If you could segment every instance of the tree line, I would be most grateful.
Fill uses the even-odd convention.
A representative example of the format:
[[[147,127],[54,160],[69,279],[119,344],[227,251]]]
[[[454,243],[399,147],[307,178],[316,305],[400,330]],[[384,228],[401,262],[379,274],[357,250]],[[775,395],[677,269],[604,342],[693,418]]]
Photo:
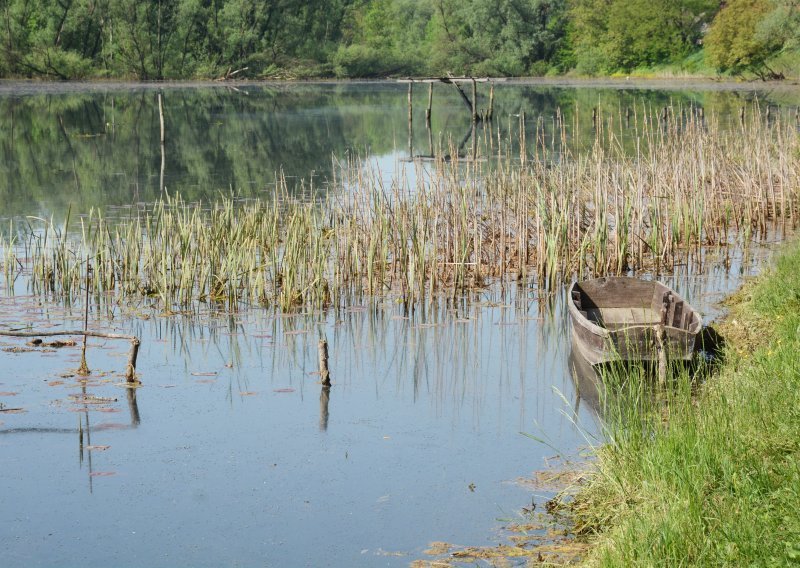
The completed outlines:
[[[181,79],[190,78],[261,78],[370,77],[459,74],[513,76],[574,73],[588,75],[606,75],[662,66],[709,73],[751,74],[763,78],[780,78],[782,63],[800,61],[800,0],[305,0],[0,0],[0,77]]]

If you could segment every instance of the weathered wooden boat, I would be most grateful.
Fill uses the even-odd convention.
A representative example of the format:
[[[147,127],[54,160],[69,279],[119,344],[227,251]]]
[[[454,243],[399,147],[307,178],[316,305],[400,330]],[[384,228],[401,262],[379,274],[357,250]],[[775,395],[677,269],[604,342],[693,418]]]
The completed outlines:
[[[688,360],[693,356],[696,338],[703,324],[700,314],[673,290],[661,283],[626,277],[605,277],[574,283],[569,290],[568,303],[572,324],[573,344],[591,365],[595,365],[616,360],[629,361],[635,360],[658,361],[665,357],[671,360]]]

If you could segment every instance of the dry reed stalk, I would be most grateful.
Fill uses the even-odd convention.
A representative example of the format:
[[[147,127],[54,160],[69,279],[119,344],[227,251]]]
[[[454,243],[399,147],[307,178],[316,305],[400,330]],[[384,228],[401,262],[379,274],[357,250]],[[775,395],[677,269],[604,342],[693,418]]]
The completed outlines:
[[[625,130],[620,110],[609,115],[599,108],[593,125],[594,143],[581,154],[571,148],[564,120],[555,121],[548,137],[540,120],[529,149],[524,133],[515,134],[510,122],[506,138],[484,126],[482,144],[467,160],[453,145],[425,170],[417,166],[413,182],[404,170],[389,179],[356,159],[336,164],[333,184],[321,198],[295,198],[282,176],[272,197],[239,203],[227,198],[209,206],[190,204],[169,195],[134,216],[111,222],[94,210],[76,235],[45,220],[10,234],[2,243],[5,280],[10,282],[23,264],[30,272],[32,288],[39,293],[73,298],[84,279],[86,262],[91,259],[95,272],[91,280],[94,294],[112,293],[120,300],[150,297],[167,310],[187,308],[198,300],[235,308],[242,304],[272,305],[283,310],[307,307],[341,306],[362,295],[393,294],[406,306],[443,292],[453,297],[486,284],[489,277],[501,283],[510,269],[523,281],[529,274],[548,287],[578,275],[618,273],[634,268],[669,269],[674,263],[700,257],[700,247],[764,237],[775,222],[794,226],[800,190],[800,136],[795,127],[776,118],[767,126],[757,114],[734,130],[725,130],[714,115],[698,120],[693,112],[668,108],[664,120],[659,109],[633,107],[631,128]],[[636,141],[626,147],[623,135],[632,131]],[[24,264],[14,254],[17,247],[25,248]],[[312,189],[304,185],[298,188],[302,196]],[[573,128],[581,128],[577,111]]]

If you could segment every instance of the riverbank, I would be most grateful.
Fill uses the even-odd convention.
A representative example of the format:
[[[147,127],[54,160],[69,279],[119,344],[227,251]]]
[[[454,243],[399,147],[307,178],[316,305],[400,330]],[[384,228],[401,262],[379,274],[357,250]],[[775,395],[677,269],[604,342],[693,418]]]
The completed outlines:
[[[727,301],[730,313],[718,329],[727,342],[720,370],[704,385],[674,393],[634,427],[615,429],[610,443],[599,450],[595,476],[579,491],[570,507],[579,532],[596,537],[587,564],[605,566],[648,565],[785,565],[800,561],[800,519],[796,508],[800,493],[800,298],[800,245],[792,244],[783,252],[772,269],[744,287]]]

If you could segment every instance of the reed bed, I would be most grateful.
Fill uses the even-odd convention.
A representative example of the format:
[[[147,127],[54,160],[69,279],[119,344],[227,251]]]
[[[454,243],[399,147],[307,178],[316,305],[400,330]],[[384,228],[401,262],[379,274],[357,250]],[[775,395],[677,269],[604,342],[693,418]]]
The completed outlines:
[[[216,302],[234,309],[243,305],[266,305],[281,309],[341,307],[365,295],[391,295],[407,307],[432,295],[458,295],[496,283],[535,281],[542,288],[579,276],[614,274],[646,269],[660,271],[701,258],[700,249],[763,238],[774,225],[793,227],[797,224],[800,183],[800,136],[794,123],[765,119],[757,112],[731,127],[689,109],[654,110],[641,107],[623,128],[622,111],[601,117],[586,127],[577,108],[569,125],[558,115],[547,132],[541,120],[533,137],[525,135],[524,115],[519,126],[484,123],[471,155],[463,156],[454,148],[438,152],[438,159],[383,179],[378,170],[355,160],[336,164],[335,174],[321,197],[296,199],[283,178],[269,197],[246,201],[223,198],[210,205],[183,202],[180,197],[165,197],[146,210],[138,210],[127,218],[108,220],[97,210],[71,223],[79,229],[68,231],[41,220],[10,228],[3,240],[3,264],[7,282],[24,266],[34,292],[65,298],[75,297],[89,269],[94,292],[123,301],[152,298],[167,310],[185,309],[197,301]],[[574,149],[582,128],[592,128],[593,144],[579,151]]]

